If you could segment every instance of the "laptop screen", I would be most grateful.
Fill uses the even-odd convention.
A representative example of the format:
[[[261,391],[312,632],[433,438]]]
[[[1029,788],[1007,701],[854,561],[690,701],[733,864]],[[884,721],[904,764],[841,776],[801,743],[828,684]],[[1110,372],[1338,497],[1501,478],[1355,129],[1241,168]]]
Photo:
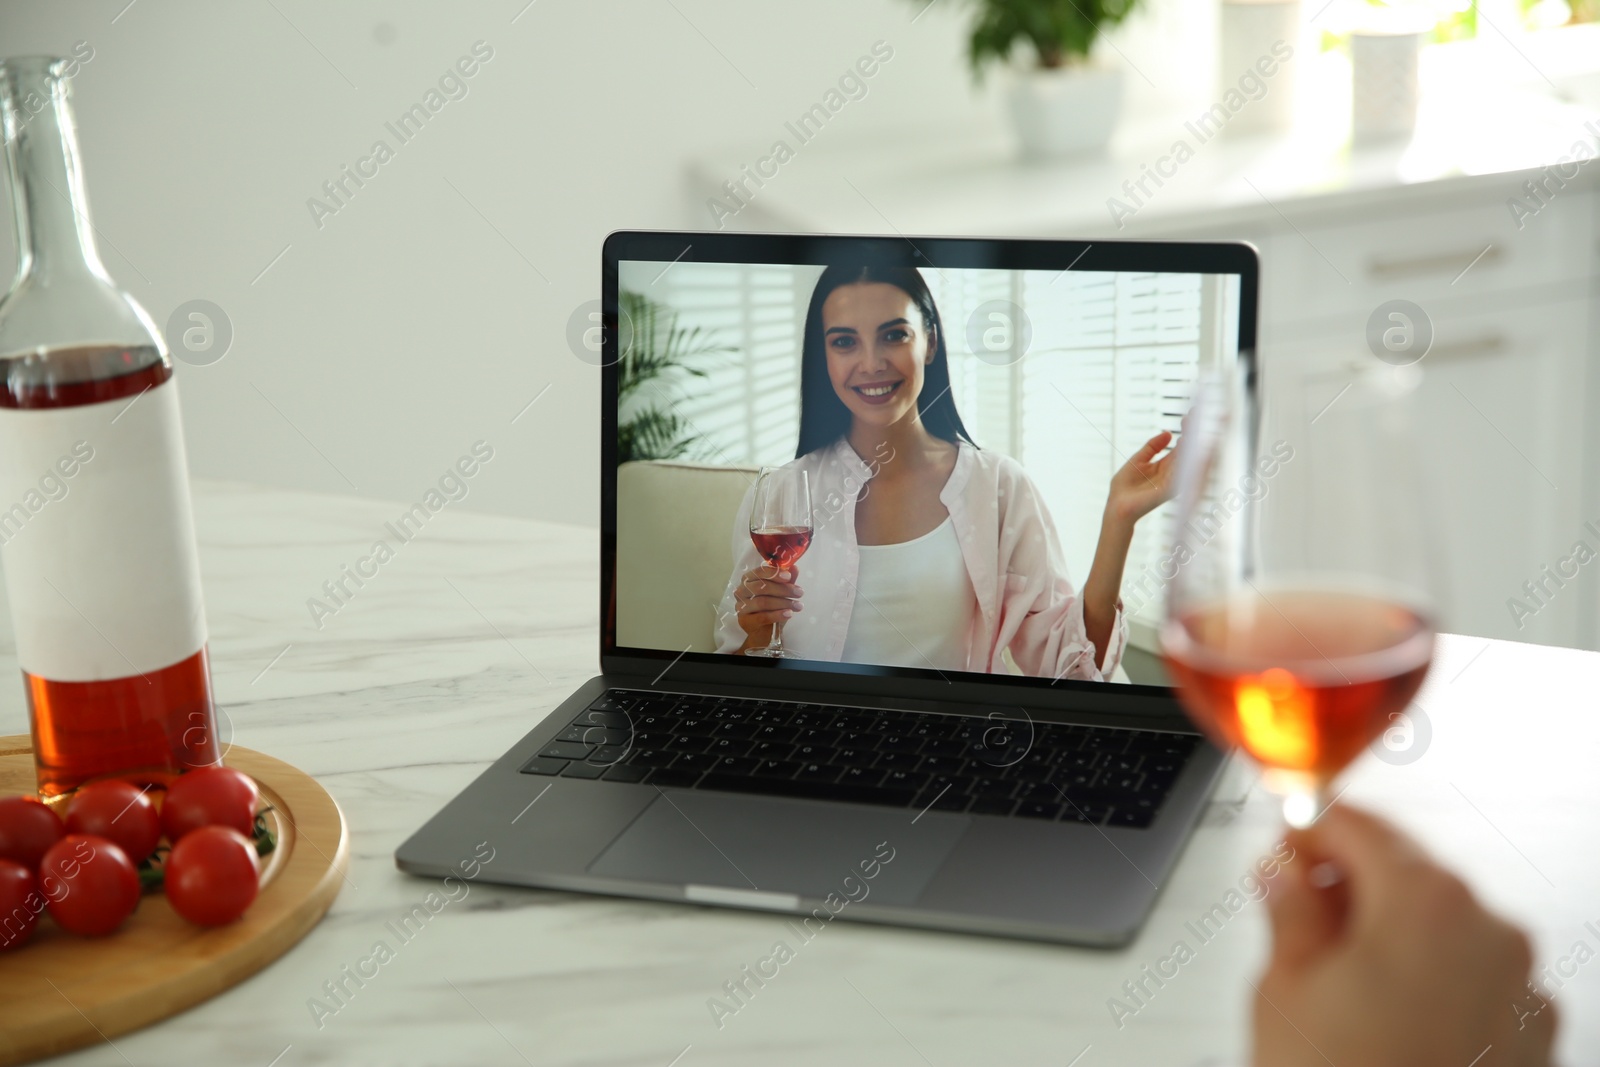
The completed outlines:
[[[613,363],[614,562],[607,644],[675,656],[738,657],[802,669],[944,677],[1005,675],[1054,683],[1168,685],[1156,642],[1172,567],[1171,455],[1200,374],[1254,344],[1254,255],[1244,246],[1135,244],[1050,242],[810,241],[780,257],[785,239],[722,237],[718,244],[681,234],[681,256],[608,254],[608,361]]]

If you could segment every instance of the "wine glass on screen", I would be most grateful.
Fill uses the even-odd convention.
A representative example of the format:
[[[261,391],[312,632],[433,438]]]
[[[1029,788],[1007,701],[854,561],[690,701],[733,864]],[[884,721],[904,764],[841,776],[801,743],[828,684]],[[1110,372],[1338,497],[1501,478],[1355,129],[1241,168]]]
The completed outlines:
[[[806,470],[787,467],[763,467],[758,475],[749,522],[750,535],[758,553],[768,565],[780,571],[789,569],[807,550],[814,532],[808,476]],[[770,658],[784,658],[792,656],[782,644],[783,621],[779,619],[774,625],[767,646],[748,649],[745,655]]]
[[[1426,507],[1410,404],[1421,375],[1417,368],[1375,364],[1349,373],[1304,378],[1282,397],[1288,417],[1273,431],[1262,432],[1253,395],[1237,367],[1208,372],[1201,380],[1181,449],[1172,551],[1175,568],[1161,640],[1164,659],[1189,715],[1218,745],[1240,748],[1260,765],[1265,785],[1280,796],[1290,826],[1309,827],[1331,802],[1333,780],[1407,708],[1425,679],[1434,651],[1433,569],[1439,548],[1426,534]]]

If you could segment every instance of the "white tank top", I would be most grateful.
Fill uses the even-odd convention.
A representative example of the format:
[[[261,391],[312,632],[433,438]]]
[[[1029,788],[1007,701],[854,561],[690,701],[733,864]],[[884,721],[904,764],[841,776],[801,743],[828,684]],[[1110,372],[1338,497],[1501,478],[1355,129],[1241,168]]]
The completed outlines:
[[[889,545],[859,546],[860,562],[856,596],[841,657],[845,662],[965,671],[968,631],[978,607],[951,518],[947,517],[936,529],[910,541]]]

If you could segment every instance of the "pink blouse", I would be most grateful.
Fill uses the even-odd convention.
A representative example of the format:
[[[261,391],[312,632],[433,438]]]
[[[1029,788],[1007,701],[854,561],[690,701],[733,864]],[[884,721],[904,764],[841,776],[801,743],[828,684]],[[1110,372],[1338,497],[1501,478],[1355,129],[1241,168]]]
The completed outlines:
[[[1008,649],[1020,670],[1030,676],[1108,681],[1119,663],[1127,640],[1127,623],[1119,600],[1103,667],[1095,667],[1096,649],[1086,635],[1081,598],[1068,576],[1055,528],[1039,493],[1018,462],[1007,456],[961,444],[953,471],[939,496],[955,527],[978,607],[967,634],[965,671],[1006,674],[1003,653]],[[854,514],[856,500],[886,456],[868,465],[842,437],[837,443],[794,460],[786,466],[808,470],[815,530],[814,540],[796,567],[804,607],[784,624],[784,643],[796,656],[821,661],[840,661],[855,602],[860,559]],[[733,568],[718,612],[717,651],[734,653],[743,643],[734,594],[743,575],[761,563],[747,531],[754,490],[747,492],[737,515],[732,538]]]

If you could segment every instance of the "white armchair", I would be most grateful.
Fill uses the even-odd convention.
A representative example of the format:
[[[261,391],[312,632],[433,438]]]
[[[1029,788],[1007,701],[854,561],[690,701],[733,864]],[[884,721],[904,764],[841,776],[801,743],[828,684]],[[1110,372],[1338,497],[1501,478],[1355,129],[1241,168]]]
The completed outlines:
[[[756,468],[704,466],[680,462],[634,461],[618,467],[617,640],[621,646],[709,652],[715,651],[714,628],[716,616],[732,565],[730,550],[734,518],[744,495],[755,479]]]

